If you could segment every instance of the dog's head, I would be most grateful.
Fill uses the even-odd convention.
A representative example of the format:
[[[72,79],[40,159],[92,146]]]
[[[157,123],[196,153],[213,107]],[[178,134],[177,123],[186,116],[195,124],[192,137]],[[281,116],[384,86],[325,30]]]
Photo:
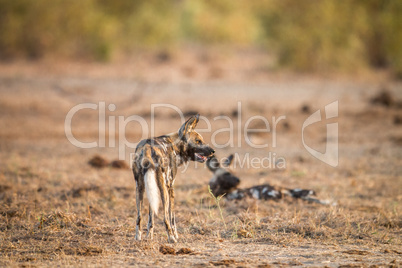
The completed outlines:
[[[218,160],[215,156],[213,156],[207,160],[207,166],[214,174],[209,183],[210,188],[212,192],[215,196],[226,195],[231,193],[237,188],[240,183],[240,179],[238,178],[226,169],[231,163],[233,159],[233,154],[228,157],[223,159],[220,164]]]
[[[210,157],[207,162],[207,166],[210,171],[215,172],[219,170],[220,169],[229,167],[233,160],[234,156],[233,154],[232,154],[227,157],[221,160],[222,163],[219,163],[218,159],[214,156]]]
[[[187,157],[188,158],[193,161],[204,162],[216,152],[208,145],[204,141],[202,136],[194,130],[199,120],[199,114],[196,115],[191,117],[181,126],[178,132],[179,138],[185,145],[184,152]]]

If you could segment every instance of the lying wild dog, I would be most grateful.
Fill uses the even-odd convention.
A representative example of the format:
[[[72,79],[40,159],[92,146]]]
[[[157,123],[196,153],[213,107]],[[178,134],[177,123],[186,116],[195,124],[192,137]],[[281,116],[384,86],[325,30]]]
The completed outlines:
[[[241,180],[235,176],[225,168],[229,166],[233,159],[233,155],[231,155],[227,158],[223,160],[222,166],[214,155],[207,160],[207,166],[214,174],[209,183],[209,186],[212,192],[216,196],[224,195],[228,200],[239,200],[248,197],[256,199],[270,200],[276,200],[280,199],[285,195],[316,203],[325,204],[329,204],[329,202],[320,200],[314,197],[316,195],[313,190],[299,189],[290,189],[272,186],[273,185],[266,184],[255,186],[249,188],[243,189],[238,188]]]
[[[178,237],[174,212],[174,191],[173,186],[178,167],[189,160],[193,161],[204,162],[215,152],[212,148],[205,144],[201,135],[194,130],[199,120],[199,114],[188,119],[181,127],[178,132],[167,135],[152,138],[141,141],[136,148],[134,161],[132,166],[136,185],[136,199],[137,211],[136,234],[136,240],[141,240],[141,211],[145,189],[149,203],[149,215],[147,233],[147,237],[151,239],[153,235],[154,213],[157,214],[160,201],[161,199],[162,203],[164,216],[164,222],[168,236],[168,241],[173,243],[177,241]]]

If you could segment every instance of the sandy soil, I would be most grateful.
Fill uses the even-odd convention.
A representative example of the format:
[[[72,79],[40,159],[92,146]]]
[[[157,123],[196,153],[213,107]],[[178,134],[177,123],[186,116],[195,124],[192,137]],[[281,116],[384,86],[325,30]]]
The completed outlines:
[[[266,56],[244,51],[234,58],[216,57],[209,55],[185,55],[161,62],[158,57],[145,56],[123,64],[104,65],[81,63],[15,62],[0,64],[0,266],[176,266],[181,267],[196,266],[267,267],[271,266],[384,267],[401,265],[402,137],[401,116],[402,84],[379,75],[366,78],[318,77],[279,73],[265,69]],[[187,169],[182,168],[176,180],[176,204],[179,238],[178,244],[168,244],[161,217],[157,218],[154,241],[135,241],[135,185],[130,169],[94,168],[86,163],[95,154],[111,160],[123,157],[127,164],[133,149],[125,147],[119,136],[124,135],[131,146],[151,132],[151,104],[171,104],[187,114],[197,111],[211,122],[211,131],[202,134],[207,142],[222,145],[230,141],[229,131],[213,135],[216,130],[230,127],[228,121],[216,118],[222,114],[233,120],[233,146],[217,147],[217,157],[223,157],[235,152],[241,160],[247,155],[260,159],[273,154],[286,160],[286,168],[268,167],[235,166],[231,170],[241,178],[243,187],[266,183],[292,188],[310,188],[316,191],[319,198],[333,201],[337,205],[327,206],[286,199],[278,202],[249,200],[220,202],[223,219],[206,186],[212,174],[202,165],[190,164]],[[334,101],[339,101],[339,116],[310,126],[305,131],[306,145],[324,152],[326,139],[326,123],[339,123],[339,165],[333,168],[311,156],[302,144],[302,124],[310,115]],[[90,103],[98,105],[96,110],[87,109],[78,111],[72,119],[72,133],[79,140],[85,142],[99,142],[99,102],[106,104],[105,146],[88,149],[78,148],[69,142],[65,133],[65,118],[70,109],[79,104]],[[178,114],[171,108],[156,108],[154,132],[157,136],[175,131],[182,125]],[[244,139],[244,128],[248,119],[256,115],[266,117],[272,132],[249,135],[251,142],[259,144],[268,143],[269,147],[260,149],[249,146]],[[393,96],[389,105],[371,104],[370,100],[385,88]],[[122,120],[137,114],[146,121],[145,127],[134,121],[126,124]],[[274,118],[287,117],[277,124],[275,139],[272,129]],[[108,128],[112,117],[115,121],[115,140]],[[261,121],[255,120],[249,124],[253,128],[265,127]],[[207,122],[201,121],[198,129],[208,128]],[[109,104],[115,104],[114,112],[107,109]],[[109,138],[115,141],[115,147],[111,146]]]

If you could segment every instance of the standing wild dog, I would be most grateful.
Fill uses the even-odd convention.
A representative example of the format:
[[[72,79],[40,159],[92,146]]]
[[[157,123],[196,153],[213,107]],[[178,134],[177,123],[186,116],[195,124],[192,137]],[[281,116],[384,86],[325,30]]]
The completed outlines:
[[[152,239],[153,233],[154,217],[154,213],[157,214],[160,201],[162,201],[164,222],[168,236],[168,242],[176,242],[178,238],[174,212],[174,191],[173,186],[178,167],[189,160],[203,163],[214,153],[213,149],[204,143],[202,136],[194,130],[199,120],[199,114],[188,119],[181,127],[178,132],[167,135],[147,139],[140,142],[136,148],[134,161],[132,166],[136,185],[136,199],[137,211],[136,234],[136,240],[141,240],[141,212],[143,201],[144,191],[145,189],[149,203],[149,216],[147,232],[147,238]]]

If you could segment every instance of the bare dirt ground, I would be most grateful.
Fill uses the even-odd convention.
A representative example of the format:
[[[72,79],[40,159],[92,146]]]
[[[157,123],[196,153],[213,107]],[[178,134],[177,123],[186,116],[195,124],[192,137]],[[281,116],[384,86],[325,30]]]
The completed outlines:
[[[402,263],[402,218],[401,214],[402,186],[402,134],[401,115],[402,84],[379,75],[356,79],[341,77],[317,77],[286,74],[269,71],[264,56],[249,52],[244,52],[233,58],[211,54],[145,56],[123,64],[103,65],[79,63],[60,64],[46,62],[34,63],[20,62],[0,64],[0,266],[95,266],[184,267],[195,266],[268,267],[272,266],[361,267],[399,267]],[[233,145],[215,149],[219,158],[235,152],[242,159],[248,154],[250,158],[262,159],[272,153],[285,159],[287,168],[276,168],[274,159],[269,167],[236,166],[231,169],[242,179],[241,187],[267,183],[285,187],[315,189],[319,198],[331,200],[337,205],[327,206],[286,199],[278,202],[249,200],[220,202],[223,219],[206,186],[212,174],[202,165],[191,164],[187,170],[178,174],[175,187],[179,243],[168,244],[161,217],[157,217],[154,241],[135,241],[135,185],[130,169],[95,168],[88,165],[88,159],[97,154],[109,160],[117,159],[123,147],[118,135],[124,135],[130,143],[138,142],[145,130],[151,135],[151,104],[170,103],[188,114],[196,110],[211,121],[211,132],[202,134],[206,141],[224,144],[231,139],[228,130],[212,136],[213,131],[230,127],[228,120],[216,119],[218,115],[227,115],[233,122]],[[328,123],[339,123],[339,167],[332,167],[312,157],[303,146],[301,136],[302,125],[309,115],[333,101],[339,101],[339,116]],[[67,140],[64,127],[67,112],[78,103],[115,104],[115,111],[106,110],[106,147],[89,149],[77,148]],[[98,121],[99,110],[84,109],[76,113],[72,120],[72,132],[78,140],[86,142],[99,141]],[[243,131],[246,122],[253,114],[266,117],[271,127],[271,132],[251,135],[251,141],[260,144],[268,142],[268,148],[256,149],[246,144]],[[182,122],[172,108],[157,108],[155,123],[155,135],[177,131]],[[306,129],[305,140],[308,146],[325,151],[326,127],[324,120]],[[393,98],[375,106],[369,101],[385,86]],[[133,121],[123,128],[118,116],[126,117],[139,114],[145,120],[146,126]],[[115,147],[108,142],[113,133],[108,131],[110,119],[115,118]],[[287,116],[277,124],[275,139],[272,129],[273,117]],[[134,149],[127,148],[123,155],[127,164]],[[261,128],[261,120],[250,123],[253,128]],[[200,122],[199,129],[208,127],[205,122]]]

